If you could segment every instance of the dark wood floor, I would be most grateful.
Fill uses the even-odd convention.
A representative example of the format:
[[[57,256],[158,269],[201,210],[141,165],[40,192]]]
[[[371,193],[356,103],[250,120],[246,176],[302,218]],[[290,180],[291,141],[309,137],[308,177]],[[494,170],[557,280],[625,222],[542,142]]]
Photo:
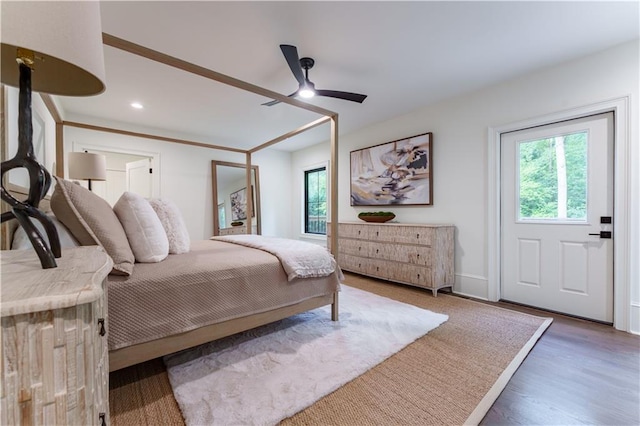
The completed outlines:
[[[612,425],[640,425],[640,337],[616,330],[610,326],[502,302],[498,306],[546,317],[554,317],[553,322],[516,372],[493,406],[482,421],[482,425],[558,425],[581,424]]]

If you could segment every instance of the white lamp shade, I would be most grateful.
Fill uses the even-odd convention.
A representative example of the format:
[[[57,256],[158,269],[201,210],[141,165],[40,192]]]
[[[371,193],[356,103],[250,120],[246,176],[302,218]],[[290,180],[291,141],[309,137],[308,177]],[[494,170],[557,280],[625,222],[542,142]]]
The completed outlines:
[[[92,180],[97,180],[102,181],[106,180],[106,159],[105,155],[85,152],[69,152],[68,157],[69,179]]]
[[[105,90],[105,74],[100,13],[100,3],[96,1],[0,1],[1,27],[1,82],[19,88],[19,69],[16,59],[17,47],[34,51],[35,55],[31,86],[33,91],[68,96],[84,96],[98,94]]]

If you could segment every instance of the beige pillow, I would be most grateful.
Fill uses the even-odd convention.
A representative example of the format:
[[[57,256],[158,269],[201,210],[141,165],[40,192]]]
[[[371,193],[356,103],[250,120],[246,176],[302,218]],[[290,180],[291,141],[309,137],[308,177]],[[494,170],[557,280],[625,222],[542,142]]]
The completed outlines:
[[[131,276],[135,259],[124,230],[116,215],[110,205],[103,199],[87,189],[70,181],[55,177],[57,184],[51,198],[51,207],[54,214],[71,232],[81,245],[101,245],[113,260],[114,264],[111,274]]]
[[[169,253],[169,243],[167,235],[158,216],[148,201],[140,195],[128,191],[123,193],[114,206],[113,209],[124,229],[137,262],[146,263],[150,263],[159,262],[165,259]]]
[[[169,244],[169,254],[181,254],[189,252],[190,248],[190,237],[180,211],[176,204],[169,200],[165,199],[150,199],[149,202],[151,206],[156,213],[166,233]]]

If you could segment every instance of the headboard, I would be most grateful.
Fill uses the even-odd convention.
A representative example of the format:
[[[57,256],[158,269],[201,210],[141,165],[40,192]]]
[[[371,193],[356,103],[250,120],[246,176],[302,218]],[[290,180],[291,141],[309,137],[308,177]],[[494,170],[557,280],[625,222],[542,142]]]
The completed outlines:
[[[17,220],[10,220],[3,223],[0,230],[2,239],[1,246],[1,250],[8,250],[11,248],[11,244],[15,230],[18,228],[18,224]],[[9,193],[19,200],[24,200],[28,195],[28,189],[18,185],[7,183],[5,186]],[[51,211],[50,204],[50,196],[48,195],[39,203],[39,209],[44,212],[47,213]],[[3,213],[10,210],[10,206],[2,200],[0,210]]]

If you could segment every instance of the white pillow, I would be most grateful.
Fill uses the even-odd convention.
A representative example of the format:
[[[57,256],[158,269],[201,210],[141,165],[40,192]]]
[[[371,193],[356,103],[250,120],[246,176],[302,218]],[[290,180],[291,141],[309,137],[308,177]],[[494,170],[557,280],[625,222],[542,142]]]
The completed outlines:
[[[137,262],[146,263],[160,262],[168,256],[169,248],[169,243],[164,229],[157,215],[147,200],[140,195],[129,192],[125,192],[115,204],[113,209],[124,229]]]
[[[60,222],[56,218],[53,214],[46,215],[50,218],[57,230],[61,246],[61,248],[66,248],[75,247],[80,245],[76,239],[71,234],[67,228]],[[14,234],[11,247],[12,250],[19,250],[32,249],[33,247],[28,237],[26,232],[22,227],[18,227]],[[30,218],[43,237],[44,241],[49,245],[49,241],[44,228],[38,220]]]
[[[150,199],[149,202],[159,218],[168,238],[169,244],[169,253],[174,254],[180,254],[189,252],[190,248],[190,237],[180,211],[176,204],[169,200],[165,199]]]

